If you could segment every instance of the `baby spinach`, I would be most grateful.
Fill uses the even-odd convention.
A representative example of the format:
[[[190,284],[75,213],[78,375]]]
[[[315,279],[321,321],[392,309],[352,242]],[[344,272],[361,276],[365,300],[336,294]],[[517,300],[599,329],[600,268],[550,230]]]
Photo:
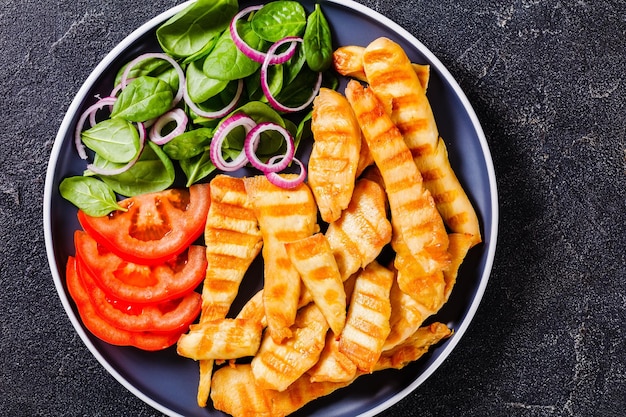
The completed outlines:
[[[201,103],[197,103],[198,107],[205,111],[217,111],[223,109],[227,104],[231,102],[237,91],[239,80],[230,81],[225,88],[216,95]],[[199,116],[190,110],[189,112],[193,123],[213,128],[219,123],[220,119],[211,119]]]
[[[134,65],[128,73],[128,79],[131,80],[144,75],[156,75],[160,74],[172,66],[165,60],[153,58],[149,58],[141,61]],[[118,86],[121,82],[123,74],[127,67],[127,64],[120,68],[116,75],[114,85]]]
[[[151,120],[171,109],[173,97],[179,86],[178,73],[166,60],[151,58],[140,62],[128,72],[129,84],[119,93],[109,118],[82,132],[83,143],[95,153],[93,164],[104,169],[120,168],[142,152],[135,164],[123,173],[108,176],[86,171],[82,177],[67,178],[59,188],[64,197],[90,214],[102,215],[119,208],[114,195],[130,196],[166,189],[174,183],[177,172],[171,160],[176,160],[187,179],[187,187],[200,181],[216,170],[210,158],[210,144],[215,130],[221,120],[201,117],[182,105],[190,119],[187,130],[160,147],[149,140],[140,151],[138,130],[133,123]],[[284,118],[269,105],[260,85],[260,64],[246,57],[233,42],[228,26],[239,7],[236,0],[197,0],[159,27],[156,32],[157,39],[163,50],[179,62],[185,73],[186,88],[190,98],[205,111],[218,111],[232,101],[242,79],[246,85],[241,101],[245,104],[231,113],[244,112],[257,123],[272,122],[284,127],[292,134],[296,148],[302,139],[310,137],[311,112]],[[296,1],[271,1],[247,18],[237,21],[238,33],[248,45],[260,51],[267,51],[270,44],[288,36],[301,36],[304,40],[290,60],[283,64],[268,66],[270,90],[279,102],[289,106],[296,106],[308,99],[317,76],[328,68],[332,50],[330,27],[318,4],[308,17],[302,5]],[[272,130],[263,133],[256,154],[263,160],[285,152],[286,144],[282,135]],[[234,158],[242,152],[245,135],[243,127],[231,132],[224,141],[222,151],[226,157]],[[337,78],[324,74],[324,86],[338,87]],[[115,85],[119,84],[126,67],[121,67],[116,74]],[[171,129],[172,123],[163,130]]]
[[[260,101],[267,102],[267,100],[262,89],[261,84],[260,71],[258,71],[245,79],[246,87],[250,101]],[[284,80],[284,65],[271,65],[268,69],[269,88],[272,94],[275,95],[282,89]]]
[[[300,122],[297,126],[295,135],[294,136],[294,146],[297,148],[302,140],[302,139],[306,139],[312,137],[311,125],[312,117],[312,110],[305,115],[305,116]]]
[[[59,190],[62,197],[69,201],[90,216],[100,217],[108,214],[113,211],[118,210],[126,211],[126,209],[118,205],[115,194],[111,188],[101,181],[93,177],[79,176],[72,176],[64,179],[59,186]]]
[[[123,89],[113,107],[111,114],[111,118],[121,118],[133,122],[141,122],[149,120],[159,116],[166,112],[172,105],[173,94],[172,89],[169,84],[157,78],[149,76],[140,76]]]
[[[332,57],[333,51],[330,27],[323,13],[319,4],[315,4],[315,10],[308,16],[305,32],[303,38],[303,47],[307,63],[312,70],[320,72],[326,71],[330,66],[332,62]]]
[[[219,36],[215,36],[204,48],[197,52],[183,59],[181,63],[184,65],[200,60],[210,53],[213,49],[219,39]]]
[[[210,54],[206,56],[203,66],[203,70],[206,76],[211,78],[223,80],[234,80],[244,78],[254,73],[262,65],[247,57],[235,44],[230,34],[230,31],[225,31]],[[247,44],[256,49],[260,49],[265,42],[252,30],[250,23],[239,21],[237,24],[238,32]]]
[[[189,187],[195,183],[205,178],[217,169],[213,164],[210,157],[210,150],[203,151],[204,152],[189,159],[183,160],[180,161],[180,165],[187,178],[186,186]]]
[[[134,125],[123,119],[105,119],[89,129],[82,132],[81,137],[84,144],[103,158],[114,163],[126,163],[135,157],[139,151],[140,145],[138,132]]]
[[[230,21],[238,10],[238,0],[197,0],[171,18],[157,29],[156,33],[159,44],[166,53],[178,58],[185,58],[200,53],[218,36],[227,28]]]
[[[307,22],[306,13],[302,5],[295,1],[274,1],[267,4],[254,15],[251,22],[253,30],[263,39],[272,42],[276,42],[287,36],[300,36],[305,28]]]
[[[191,158],[200,154],[209,146],[213,135],[213,129],[201,127],[196,129],[190,130],[182,134],[177,136],[163,146],[164,152],[171,158],[175,160],[183,160]]]
[[[276,97],[279,102],[287,106],[298,106],[305,102],[311,96],[311,85],[314,85],[318,77],[318,73],[310,70],[306,65],[300,72],[297,78],[295,78],[293,82],[284,87]]]
[[[198,60],[189,64],[186,71],[186,77],[187,89],[189,96],[194,103],[201,103],[216,95],[226,87],[229,81],[227,80],[220,80],[206,76],[202,69],[203,60]]]
[[[154,76],[159,79],[165,82],[169,85],[173,92],[179,88],[179,79],[177,71],[171,66],[169,69]]]
[[[173,184],[175,177],[175,170],[171,161],[162,149],[149,140],[138,161],[128,170],[120,174],[108,176],[103,175],[99,176],[103,182],[116,192],[125,196],[132,196],[152,192],[161,191],[168,188]],[[107,169],[115,169],[121,165],[112,163],[96,156],[94,160],[94,164],[99,167]]]
[[[287,85],[294,81],[304,66],[306,62],[306,57],[301,48],[297,48],[294,54],[290,60],[281,66],[283,68],[284,78],[284,84]]]

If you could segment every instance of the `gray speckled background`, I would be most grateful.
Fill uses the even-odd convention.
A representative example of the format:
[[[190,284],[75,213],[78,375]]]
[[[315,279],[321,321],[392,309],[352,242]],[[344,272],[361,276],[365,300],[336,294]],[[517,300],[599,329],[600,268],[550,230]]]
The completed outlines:
[[[623,416],[626,409],[626,189],[626,2],[619,0],[581,1],[533,0],[360,1],[386,15],[414,34],[440,59],[461,85],[480,119],[493,155],[500,196],[500,235],[493,272],[482,303],[469,329],[447,361],[415,392],[382,415],[395,416]],[[105,2],[90,0],[3,0],[0,4],[0,310],[0,415],[147,416],[159,414],[127,391],[91,355],[73,329],[57,297],[46,260],[42,222],[43,189],[48,158],[58,128],[66,110],[81,84],[105,54],[139,25],[180,2],[172,0]]]

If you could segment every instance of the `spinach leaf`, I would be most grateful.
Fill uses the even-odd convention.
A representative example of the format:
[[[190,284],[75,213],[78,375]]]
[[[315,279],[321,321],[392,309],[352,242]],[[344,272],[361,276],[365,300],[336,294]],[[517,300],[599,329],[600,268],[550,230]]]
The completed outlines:
[[[170,141],[163,145],[162,149],[169,157],[175,160],[181,160],[188,159],[200,154],[209,146],[213,136],[213,129],[202,127],[201,128],[193,129],[175,137]]]
[[[302,5],[295,1],[274,1],[267,4],[255,14],[251,21],[253,30],[263,39],[271,42],[275,42],[287,36],[300,36],[305,28],[307,22],[306,13]]]
[[[231,36],[230,31],[225,31],[218,41],[215,47],[205,59],[203,66],[203,70],[206,76],[212,78],[222,80],[234,80],[244,78],[254,73],[262,65],[247,57],[235,44]],[[255,49],[262,49],[264,42],[252,29],[250,22],[238,21],[237,23],[238,33],[247,44]]]
[[[186,57],[182,62],[182,64],[188,64],[195,61],[200,60],[210,53],[212,51],[220,37],[218,34],[205,45],[202,49],[195,53]]]
[[[113,107],[111,118],[121,118],[133,122],[142,122],[159,116],[166,112],[171,106],[173,98],[173,93],[169,84],[157,78],[149,76],[142,76],[132,81],[120,94]]]
[[[284,79],[283,84],[286,85],[290,84],[298,75],[304,66],[306,62],[306,57],[303,51],[303,48],[297,47],[293,57],[286,63],[281,65],[283,67]]]
[[[211,174],[216,168],[211,161],[210,156],[210,151],[206,149],[206,151],[192,158],[180,161],[180,165],[187,178],[186,186],[188,187],[201,180]]]
[[[330,27],[325,17],[322,12],[320,5],[316,3],[315,10],[308,16],[306,29],[303,38],[303,46],[308,66],[314,71],[322,72],[327,70],[330,66],[332,62],[332,55],[333,51]]]
[[[238,11],[238,0],[197,0],[171,18],[157,29],[156,33],[159,44],[166,53],[178,58],[185,58],[201,52],[210,42],[227,28],[231,19]]]
[[[312,111],[308,112],[304,117],[297,126],[296,132],[294,136],[294,147],[297,149],[302,140],[303,139],[312,138],[311,122],[312,120]]]
[[[300,105],[306,101],[312,94],[312,87],[315,83],[318,77],[318,73],[310,70],[307,66],[303,67],[298,76],[290,84],[285,86],[276,97],[278,101],[284,105],[291,107],[295,107]]]
[[[89,129],[82,132],[81,137],[84,144],[90,149],[103,158],[109,161],[119,163],[126,163],[135,157],[140,150],[139,134],[134,125],[127,121],[122,119],[105,119]]]
[[[196,103],[200,108],[206,111],[212,112],[220,110],[230,103],[235,95],[238,88],[238,79],[227,83],[226,87],[216,95],[201,103]],[[218,123],[220,119],[211,119],[199,116],[190,110],[190,113],[193,124],[198,124],[205,125],[208,127],[215,127]]]
[[[167,156],[160,148],[149,140],[138,161],[127,171],[120,174],[109,176],[99,176],[104,182],[116,192],[124,196],[128,197],[151,192],[161,191],[168,188],[173,184],[175,177],[175,170],[171,161]],[[96,156],[94,160],[94,165],[107,169],[112,169],[120,167],[120,165],[112,163]]]
[[[167,83],[171,88],[173,93],[177,91],[179,86],[179,79],[178,74],[174,68],[170,67],[170,68],[154,76]]]
[[[245,79],[247,95],[251,101],[260,101],[267,102],[267,100],[262,89],[261,84],[260,71],[258,71]],[[283,85],[284,73],[284,65],[272,65],[268,67],[269,88],[274,97],[280,91]]]
[[[201,103],[216,95],[223,90],[230,81],[224,80],[220,80],[206,76],[202,69],[203,60],[199,60],[193,62],[188,65],[186,73],[186,79],[188,95],[194,103]]]
[[[62,197],[69,201],[90,216],[99,217],[104,216],[115,210],[119,210],[126,211],[126,209],[118,205],[115,194],[111,188],[101,181],[93,177],[79,176],[69,177],[64,179],[59,186],[59,190]]]
[[[134,79],[140,76],[147,75],[156,75],[160,74],[172,66],[165,60],[154,58],[149,58],[142,61],[133,66],[128,75],[128,79]],[[121,82],[122,76],[127,67],[128,63],[127,63],[117,72],[114,85],[118,86]]]

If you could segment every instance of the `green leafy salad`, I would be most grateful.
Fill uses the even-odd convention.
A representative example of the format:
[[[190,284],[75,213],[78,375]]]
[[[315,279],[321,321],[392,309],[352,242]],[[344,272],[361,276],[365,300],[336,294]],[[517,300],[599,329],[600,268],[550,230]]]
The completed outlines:
[[[249,166],[256,168],[275,184],[285,188],[293,187],[305,180],[306,168],[294,155],[302,139],[310,136],[311,104],[322,86],[337,89],[338,80],[330,70],[333,48],[329,25],[319,5],[309,12],[297,1],[277,1],[240,9],[237,0],[197,0],[157,28],[156,37],[163,52],[141,54],[118,70],[112,90],[84,111],[78,119],[74,140],[79,156],[88,162],[83,175],[65,178],[60,185],[61,195],[89,215],[102,216],[121,208],[117,203],[117,196],[127,197],[164,190],[172,186],[179,171],[184,174],[187,187],[204,179],[216,170],[233,171]],[[300,173],[287,179],[280,175],[287,167],[297,167]]]

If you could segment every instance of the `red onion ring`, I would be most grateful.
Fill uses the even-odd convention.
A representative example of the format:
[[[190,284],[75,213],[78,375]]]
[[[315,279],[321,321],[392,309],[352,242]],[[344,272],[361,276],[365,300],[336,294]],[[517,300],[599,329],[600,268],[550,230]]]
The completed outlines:
[[[91,127],[93,127],[97,124],[96,115],[97,111],[108,105],[109,106],[109,110],[112,110],[112,108],[117,98],[113,96],[109,96],[109,97],[100,98],[99,103],[102,103],[102,105],[99,109],[95,109],[89,113],[89,123]]]
[[[266,178],[274,185],[286,189],[290,189],[294,188],[303,183],[306,177],[306,170],[303,163],[295,157],[291,160],[300,166],[300,173],[295,177],[286,178],[275,172],[269,172],[265,174]],[[280,155],[272,157],[268,162],[272,164],[274,159],[281,157]]]
[[[233,129],[240,126],[245,127],[246,135],[255,127],[256,123],[252,118],[242,113],[238,113],[225,120],[219,125],[214,134],[210,147],[210,157],[215,167],[223,171],[234,171],[241,168],[247,164],[248,160],[244,151],[242,150],[236,158],[229,162],[225,161],[222,155],[222,147],[224,140]]]
[[[238,86],[237,91],[234,97],[231,102],[222,109],[214,112],[208,112],[203,110],[195,103],[191,99],[188,94],[186,86],[183,86],[183,98],[185,102],[192,111],[199,116],[208,118],[213,119],[220,118],[224,117],[233,111],[237,104],[241,96],[243,91],[244,83],[241,78],[238,82]]]
[[[171,57],[164,53],[146,53],[137,57],[128,63],[121,77],[121,89],[124,89],[128,85],[129,81],[128,77],[132,68],[141,61],[152,58],[165,60],[172,65],[178,75],[179,85],[177,92],[173,99],[171,108],[175,107],[179,103],[183,96],[183,92],[185,84],[185,75],[180,65]]]
[[[305,109],[310,105],[318,94],[322,81],[322,73],[319,71],[317,80],[311,95],[307,101],[298,107],[289,107],[278,102],[271,92],[268,81],[268,68],[277,48],[283,44],[289,42],[295,43],[298,42],[302,43],[304,39],[297,37],[286,37],[274,43],[269,49],[265,59],[261,67],[261,87],[269,103],[275,110],[286,113],[293,112],[297,112]]]
[[[82,142],[81,134],[86,120],[89,118],[94,117],[93,121],[92,126],[95,125],[95,113],[99,110],[108,105],[112,105],[116,99],[112,97],[100,98],[95,104],[90,106],[83,112],[79,118],[75,129],[74,138],[75,146],[80,158],[84,160],[88,158],[86,153],[84,144]]]
[[[188,122],[188,118],[185,112],[180,107],[167,112],[158,118],[151,128],[149,137],[152,142],[158,145],[163,145],[184,132]],[[176,122],[176,127],[171,132],[164,136],[161,133],[162,129],[171,122]]]
[[[242,39],[237,30],[236,24],[242,17],[254,11],[260,10],[264,5],[257,5],[245,8],[235,15],[231,21],[229,28],[232,40],[240,51],[249,58],[258,63],[262,63],[265,61],[267,54],[251,47]],[[296,43],[292,43],[287,50],[279,54],[273,54],[269,63],[269,65],[276,65],[285,63],[292,57],[295,52]]]
[[[261,171],[265,174],[273,172],[278,172],[283,170],[289,165],[293,158],[295,150],[293,138],[287,129],[275,123],[269,122],[265,122],[256,125],[247,135],[244,145],[245,154],[248,160],[253,166]],[[287,145],[287,149],[284,155],[276,155],[269,160],[273,162],[264,163],[256,156],[256,149],[258,148],[260,139],[262,133],[269,130],[276,131],[284,137]],[[279,162],[273,163],[277,158],[282,158]]]
[[[111,97],[117,97],[117,94],[123,89],[122,84],[121,82],[115,86],[109,95]],[[132,81],[134,79],[129,79],[128,82]]]
[[[123,173],[130,169],[137,161],[141,155],[145,144],[146,134],[146,130],[144,124],[138,121],[137,126],[139,133],[139,137],[140,141],[139,146],[139,150],[134,158],[125,165],[119,168],[113,169],[106,169],[98,167],[92,163],[87,165],[87,169],[95,174],[107,176],[116,175]]]

